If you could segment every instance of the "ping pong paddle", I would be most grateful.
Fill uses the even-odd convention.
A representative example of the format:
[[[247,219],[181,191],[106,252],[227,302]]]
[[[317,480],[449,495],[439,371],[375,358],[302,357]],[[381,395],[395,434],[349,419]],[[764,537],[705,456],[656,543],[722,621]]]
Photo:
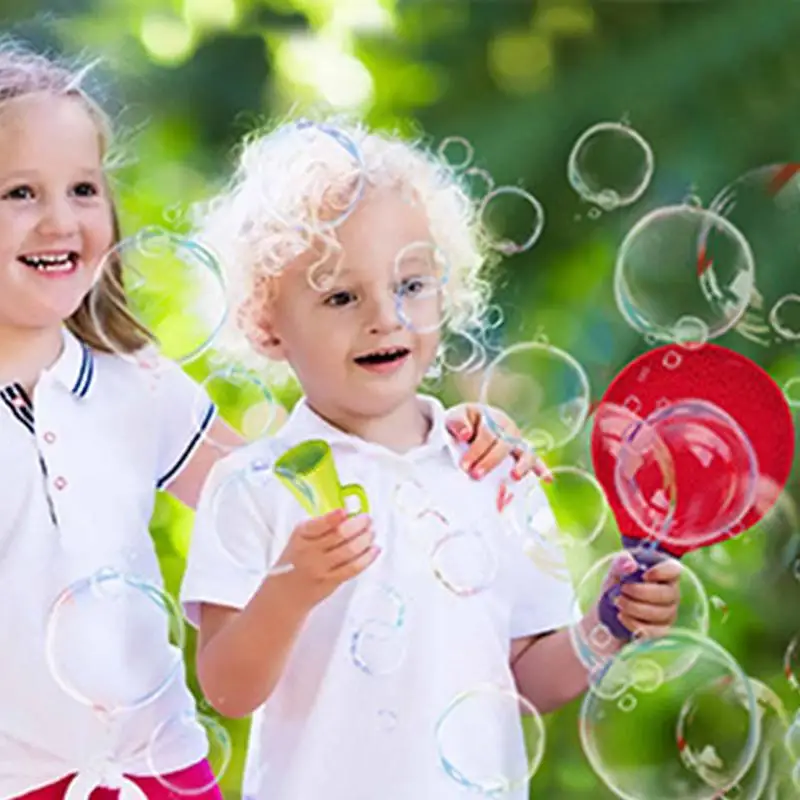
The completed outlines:
[[[706,344],[695,350],[669,345],[650,350],[623,369],[610,384],[595,412],[590,446],[595,474],[605,493],[627,549],[632,549],[640,568],[622,579],[623,583],[640,582],[646,570],[667,555],[678,558],[690,551],[728,539],[754,526],[771,507],[787,482],[793,458],[795,434],[791,412],[781,389],[763,369],[749,359],[720,345]],[[719,473],[723,470],[744,469],[744,455],[726,466],[719,458],[706,472],[684,459],[671,459],[669,438],[659,441],[659,423],[654,421],[680,406],[717,411],[715,420],[729,418],[746,441],[755,474],[740,481],[752,483],[748,505],[740,509],[735,524],[716,529],[712,524],[701,537],[687,525],[669,530],[669,521],[660,536],[643,525],[620,494],[619,463],[634,432],[652,423],[651,440],[666,453],[668,464],[675,468],[674,482],[680,499],[690,496],[694,507],[716,503],[713,485],[735,484],[739,476]],[[620,622],[614,600],[621,590],[619,583],[606,592],[600,603],[600,619],[618,639],[629,639],[633,634]]]

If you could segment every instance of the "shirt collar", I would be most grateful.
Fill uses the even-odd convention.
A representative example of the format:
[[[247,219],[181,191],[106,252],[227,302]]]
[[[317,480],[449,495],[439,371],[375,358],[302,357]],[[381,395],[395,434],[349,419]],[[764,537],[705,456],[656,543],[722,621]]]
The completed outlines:
[[[446,427],[446,412],[441,402],[432,396],[421,394],[416,396],[423,405],[432,423],[426,442],[403,454],[395,452],[383,446],[347,433],[330,424],[310,407],[305,397],[300,398],[278,434],[280,438],[289,437],[291,445],[310,438],[322,438],[332,446],[338,446],[368,455],[370,454],[402,460],[418,461],[443,453],[458,467],[461,457],[461,451]]]
[[[43,371],[75,396],[81,398],[86,397],[94,381],[94,357],[89,347],[79,340],[66,328],[62,328],[62,350],[53,365]],[[13,383],[6,386],[0,386],[0,392],[13,396],[18,395],[25,399],[26,403],[30,405],[30,401],[21,386],[17,383]]]
[[[62,328],[63,347],[62,352],[54,364],[44,371],[69,391],[75,396],[81,398],[86,397],[94,381],[94,357],[90,348],[82,342],[67,328]]]

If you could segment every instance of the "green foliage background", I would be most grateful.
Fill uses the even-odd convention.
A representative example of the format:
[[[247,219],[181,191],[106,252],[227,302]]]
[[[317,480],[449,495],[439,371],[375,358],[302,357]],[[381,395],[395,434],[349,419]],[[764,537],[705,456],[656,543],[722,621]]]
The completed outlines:
[[[574,355],[585,367],[597,398],[617,370],[648,347],[615,310],[611,284],[615,254],[626,231],[648,208],[678,202],[692,191],[708,202],[722,186],[755,166],[798,159],[800,120],[800,4],[791,0],[672,1],[506,0],[48,0],[0,0],[4,28],[41,46],[105,58],[94,74],[123,133],[115,177],[126,234],[153,223],[181,228],[188,205],[209,195],[229,173],[231,147],[255,124],[326,98],[345,105],[358,102],[372,124],[427,134],[434,143],[452,134],[466,137],[475,148],[477,165],[488,169],[498,184],[519,184],[532,190],[546,208],[547,225],[534,250],[507,260],[499,271],[498,299],[507,314],[502,336],[510,343],[542,335]],[[799,702],[782,673],[783,652],[800,627],[800,584],[793,573],[799,549],[793,507],[798,487],[793,476],[782,512],[748,537],[719,547],[715,562],[701,557],[694,562],[709,591],[728,607],[713,617],[711,634],[733,653],[747,672],[776,689],[792,712]],[[574,142],[591,124],[625,118],[649,141],[656,155],[656,174],[644,198],[633,208],[591,218],[566,179],[566,163]],[[551,798],[610,798],[579,748],[576,702],[547,718],[547,755],[533,782],[532,796]],[[152,526],[168,589],[177,595],[192,516],[171,499],[161,497]],[[719,342],[747,354],[781,378],[797,374],[797,353],[792,347],[767,352],[732,332]],[[247,721],[224,721],[234,741],[234,759],[222,782],[227,796],[238,798]],[[598,555],[615,549],[616,533],[610,525],[596,546]],[[223,402],[223,413],[235,421],[242,411],[234,391]],[[554,459],[570,463],[585,457],[585,441]],[[798,261],[785,264],[786,291],[796,290]],[[190,680],[195,688],[192,641],[186,655]],[[202,361],[189,369],[199,379],[210,369]],[[297,394],[291,386],[281,397],[289,405]]]

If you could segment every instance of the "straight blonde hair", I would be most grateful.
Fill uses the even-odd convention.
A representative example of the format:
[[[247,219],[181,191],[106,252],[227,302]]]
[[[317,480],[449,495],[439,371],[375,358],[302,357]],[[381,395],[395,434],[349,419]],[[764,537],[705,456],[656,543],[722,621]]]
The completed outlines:
[[[123,265],[116,248],[122,239],[117,211],[112,197],[110,201],[113,223],[113,237],[112,248],[98,282],[84,298],[79,307],[65,322],[65,326],[80,340],[94,350],[109,353],[133,353],[154,342],[155,338],[147,328],[136,320],[130,310],[123,283]],[[55,97],[75,97],[83,104],[97,126],[102,156],[106,155],[113,137],[111,121],[97,101],[90,97],[81,85],[92,64],[75,69],[37,52],[13,40],[5,39],[0,44],[0,104],[32,94],[51,94]],[[109,345],[109,341],[116,343],[114,349]]]

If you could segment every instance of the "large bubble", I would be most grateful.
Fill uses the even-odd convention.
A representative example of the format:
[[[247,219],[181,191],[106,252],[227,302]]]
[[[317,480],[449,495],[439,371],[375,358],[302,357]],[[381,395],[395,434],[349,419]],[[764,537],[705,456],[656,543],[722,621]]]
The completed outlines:
[[[213,370],[201,383],[204,392],[198,393],[192,408],[193,425],[199,430],[203,430],[202,440],[222,452],[238,449],[243,442],[230,440],[224,430],[218,435],[213,426],[205,427],[203,423],[208,410],[209,398],[229,425],[237,430],[243,439],[248,442],[260,440],[273,431],[286,417],[286,411],[273,395],[266,383],[258,376],[237,366],[233,365]]]
[[[710,204],[710,210],[734,225],[746,237],[754,257],[756,277],[745,314],[736,327],[737,332],[749,339],[765,346],[783,341],[797,341],[800,335],[800,280],[797,276],[800,265],[800,164],[786,163],[764,166],[747,172],[720,191]]]
[[[65,692],[79,702],[107,715],[140,709],[159,697],[180,674],[185,633],[182,616],[176,602],[163,589],[139,577],[122,573],[112,568],[105,568],[71,585],[56,598],[47,622],[44,648],[51,674]]]
[[[654,168],[654,158],[652,149],[646,140],[634,129],[623,123],[606,122],[594,125],[583,133],[576,142],[569,156],[567,173],[570,184],[583,199],[607,211],[632,204],[640,198],[650,183]]]
[[[702,400],[686,400],[669,405],[630,427],[623,438],[616,464],[615,485],[621,501],[628,513],[649,536],[667,545],[704,546],[724,532],[733,531],[755,502],[758,474],[758,463],[752,444],[737,422],[718,406]]]
[[[785,751],[784,740],[788,726],[788,716],[782,702],[775,692],[763,683],[751,677],[750,683],[761,724],[762,731],[757,754],[750,768],[738,784],[726,792],[724,800],[767,800],[781,800],[783,793],[778,791],[778,785],[790,776],[787,767],[788,755]]]
[[[225,321],[227,314],[227,302],[221,268],[215,255],[198,242],[159,228],[147,228],[117,243],[106,255],[88,299],[88,309],[97,333],[105,345],[119,356],[136,362],[137,354],[131,354],[125,330],[135,325],[150,331],[156,338],[163,356],[179,363],[191,362],[209,348]],[[132,324],[123,329],[119,321],[126,317]]]
[[[474,793],[495,797],[524,789],[542,762],[545,748],[545,729],[540,714],[529,701],[509,688],[487,684],[475,687],[456,696],[442,713],[436,725],[436,736],[439,758],[447,774],[460,785]],[[520,720],[520,712],[526,715],[527,731],[527,753]]]
[[[725,219],[709,211],[686,205],[660,208],[646,215],[627,234],[617,255],[614,282],[616,302],[621,313],[633,328],[656,341],[696,343],[716,338],[730,329],[741,319],[750,300],[755,270],[752,251],[742,233]]]
[[[558,540],[563,544],[569,541],[569,546],[579,545],[586,548],[598,538],[605,528],[609,515],[609,507],[602,486],[592,474],[575,466],[562,465],[551,468],[553,482],[541,484],[541,488],[555,517],[556,524],[555,530]]]
[[[187,711],[178,714],[164,721],[153,730],[147,747],[146,756],[150,770],[170,796],[185,797],[207,796],[217,787],[229,768],[233,754],[232,739],[226,728],[215,716],[202,712]],[[202,770],[176,771],[167,760],[172,751],[169,744],[193,733],[199,724],[203,729],[208,746],[207,760],[209,768]]]
[[[515,344],[502,352],[487,366],[480,388],[480,402],[484,405],[503,409],[519,427],[519,433],[503,429],[487,411],[487,422],[498,437],[512,444],[532,446],[536,451],[545,452],[562,447],[578,435],[588,415],[591,400],[589,382],[585,370],[575,358],[568,353],[548,344],[536,342]]]
[[[614,666],[600,682],[600,690],[586,693],[580,712],[580,741],[593,769],[606,785],[622,800],[654,798],[661,800],[713,800],[738,783],[751,766],[756,755],[761,732],[760,719],[751,684],[733,657],[718,644],[696,633],[675,628],[663,638],[630,643],[616,657]],[[604,682],[627,683],[624,693],[605,691]]]
[[[240,468],[232,472],[219,482],[210,497],[208,518],[225,555],[237,569],[262,578],[270,574],[279,574],[293,570],[292,564],[281,561],[283,544],[274,533],[275,520],[274,511],[267,499],[285,490],[280,486],[272,468],[274,463],[269,450],[265,448],[266,452],[263,458],[254,456]]]

